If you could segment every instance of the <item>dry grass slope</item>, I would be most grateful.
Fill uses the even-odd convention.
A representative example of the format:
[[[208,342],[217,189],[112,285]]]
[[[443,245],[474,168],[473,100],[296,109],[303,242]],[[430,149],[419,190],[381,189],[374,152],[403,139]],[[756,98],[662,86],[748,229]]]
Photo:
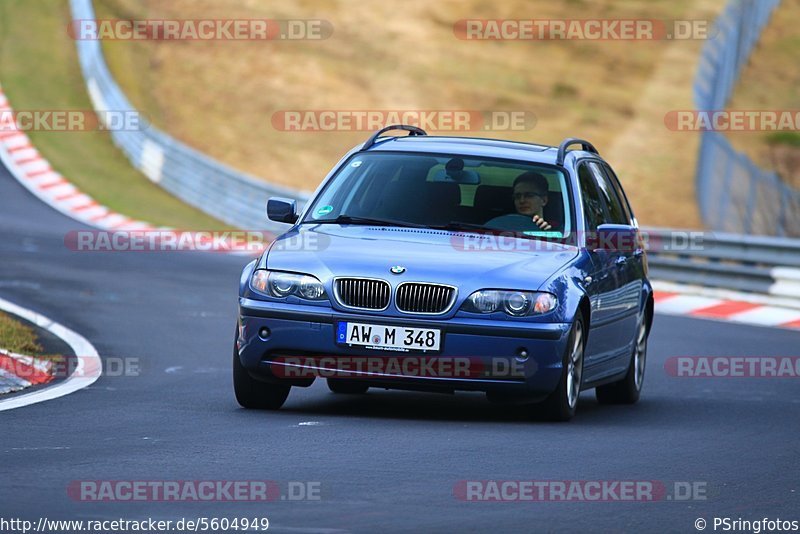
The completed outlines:
[[[729,105],[729,109],[756,110],[800,110],[800,71],[797,67],[800,60],[800,26],[796,23],[800,16],[800,0],[783,0],[773,16],[753,54],[745,68]],[[795,187],[800,188],[800,132],[783,137],[789,142],[773,148],[769,146],[769,132],[731,132],[726,134],[736,148],[744,152],[759,166],[766,169],[778,170],[785,180]]]
[[[662,121],[667,111],[692,108],[691,85],[701,41],[550,41],[494,41],[468,42],[454,38],[453,23],[463,18],[583,18],[714,19],[725,0],[684,0],[655,2],[648,0],[572,0],[553,2],[513,0],[492,5],[480,0],[431,2],[422,0],[358,3],[328,0],[317,2],[298,0],[265,3],[251,0],[107,0],[98,5],[98,18],[320,18],[333,23],[334,35],[325,41],[177,42],[104,42],[111,68],[133,100],[159,126],[193,146],[246,171],[275,182],[312,190],[346,149],[364,139],[364,132],[308,133],[280,132],[269,121],[275,111],[298,109],[422,109],[531,110],[539,119],[534,131],[490,132],[490,136],[555,144],[570,134],[591,139],[618,170],[643,224],[691,227],[700,226],[693,193],[697,134],[670,132]]]

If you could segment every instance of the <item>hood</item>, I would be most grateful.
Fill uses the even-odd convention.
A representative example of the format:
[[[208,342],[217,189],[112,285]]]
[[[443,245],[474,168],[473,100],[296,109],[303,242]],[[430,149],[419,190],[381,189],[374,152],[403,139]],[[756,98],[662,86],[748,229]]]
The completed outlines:
[[[332,277],[349,276],[385,279],[394,285],[403,281],[421,281],[455,285],[470,291],[482,288],[496,288],[536,290],[557,271],[578,254],[576,247],[530,239],[482,234],[411,228],[346,225],[319,225],[307,224],[295,228],[276,239],[266,256],[261,259],[259,267],[277,270],[312,274],[327,284]],[[394,266],[405,267],[403,274],[392,274],[389,269]]]

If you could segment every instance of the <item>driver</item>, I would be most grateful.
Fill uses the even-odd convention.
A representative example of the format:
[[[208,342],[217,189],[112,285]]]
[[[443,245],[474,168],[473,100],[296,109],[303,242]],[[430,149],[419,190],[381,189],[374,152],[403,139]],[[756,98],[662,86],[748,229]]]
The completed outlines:
[[[496,217],[487,222],[486,226],[502,230],[521,231],[545,231],[550,230],[554,227],[545,220],[543,214],[544,208],[547,204],[549,187],[547,179],[539,173],[532,171],[528,171],[518,176],[513,183],[512,193],[515,208],[517,213],[504,215]],[[524,220],[519,216],[524,216]]]

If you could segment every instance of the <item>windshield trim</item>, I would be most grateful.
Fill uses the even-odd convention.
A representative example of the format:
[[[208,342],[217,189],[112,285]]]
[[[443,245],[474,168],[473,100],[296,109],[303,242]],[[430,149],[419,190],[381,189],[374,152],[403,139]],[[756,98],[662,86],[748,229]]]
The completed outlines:
[[[312,199],[309,200],[297,225],[316,223],[320,221],[311,218],[311,208],[328,189],[354,158],[362,157],[366,154],[391,155],[406,155],[426,157],[447,158],[459,157],[466,159],[470,158],[512,164],[521,164],[545,167],[559,172],[563,176],[567,195],[565,206],[568,210],[567,215],[571,222],[570,231],[559,238],[527,235],[521,232],[494,229],[486,227],[489,231],[514,235],[525,238],[552,240],[560,242],[567,242],[574,240],[574,236],[578,226],[575,198],[573,191],[571,174],[566,167],[552,163],[533,161],[521,159],[512,159],[503,157],[479,156],[465,154],[441,152],[422,152],[410,150],[371,150],[367,151],[357,151],[350,154],[328,178],[322,185]]]

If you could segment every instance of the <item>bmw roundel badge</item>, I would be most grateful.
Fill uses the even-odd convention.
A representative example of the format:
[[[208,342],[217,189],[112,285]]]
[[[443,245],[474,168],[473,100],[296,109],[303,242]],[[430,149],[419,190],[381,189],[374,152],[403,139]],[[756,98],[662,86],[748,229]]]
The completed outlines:
[[[399,265],[395,265],[390,268],[390,272],[393,274],[397,274],[398,275],[403,273],[407,270],[406,269],[405,267]]]

